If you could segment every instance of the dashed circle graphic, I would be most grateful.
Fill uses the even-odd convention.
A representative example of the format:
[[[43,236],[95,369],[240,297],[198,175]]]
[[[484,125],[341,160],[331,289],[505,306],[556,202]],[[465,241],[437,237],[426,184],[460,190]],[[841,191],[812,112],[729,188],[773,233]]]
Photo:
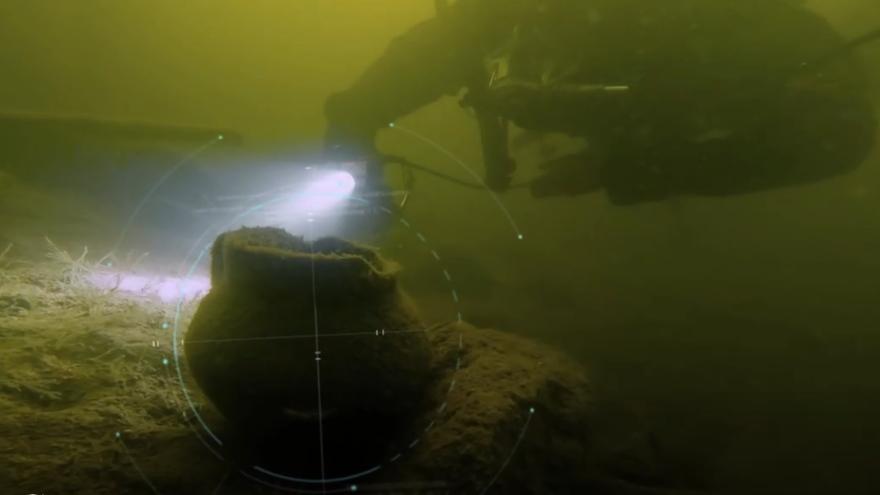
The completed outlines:
[[[378,471],[388,464],[394,463],[417,446],[423,436],[434,428],[437,417],[447,409],[448,400],[444,400],[434,413],[434,418],[402,449],[386,458],[380,463],[367,469],[344,476],[313,478],[305,478],[274,472],[259,466],[240,469],[237,473],[252,481],[272,488],[294,493],[344,493],[357,492],[359,488],[355,481]],[[173,394],[176,404],[190,429],[211,454],[221,461],[227,461],[219,449],[224,443],[201,416],[186,386],[180,362],[181,329],[182,311],[185,299],[181,290],[172,319],[161,324],[163,330],[171,330],[172,360],[166,355],[160,356],[167,383],[176,379],[184,400]],[[394,218],[416,238],[436,263],[446,282],[454,309],[454,317],[448,322],[420,330],[427,332],[451,323],[462,323],[461,299],[451,274],[437,250],[431,247],[427,237],[407,220],[387,207],[378,207],[379,211]],[[217,234],[224,232],[241,219],[257,213],[277,202],[289,198],[289,193],[254,205],[233,217],[222,226],[215,225],[207,228],[195,242],[184,258],[184,263],[193,258],[181,284],[192,277],[210,250],[211,242],[204,241],[213,231]],[[150,189],[126,223],[117,243],[117,248],[121,245],[135,219],[149,199],[174,173],[200,153],[224,137],[219,135],[179,162]],[[503,463],[496,474],[485,486],[481,493],[486,493],[491,487],[514,455],[528,427],[535,409],[529,407],[522,430],[509,456]],[[124,437],[119,430],[112,434],[121,445],[126,455],[145,482],[156,494],[160,493],[140,467],[125,444]],[[461,369],[464,335],[459,330],[457,348],[457,355],[446,397],[455,389],[457,372]],[[510,214],[495,194],[486,188],[503,212],[519,240],[524,238]],[[396,127],[434,146],[470,172],[473,173],[462,161],[435,143],[411,131]],[[376,329],[375,333],[377,337],[394,335],[394,330]],[[285,485],[280,482],[314,486],[320,484],[320,489]],[[349,200],[369,204],[368,200],[352,195]],[[215,491],[219,490],[230,473],[226,473]],[[193,427],[194,420],[201,428]],[[198,247],[204,243],[204,247],[200,251]]]

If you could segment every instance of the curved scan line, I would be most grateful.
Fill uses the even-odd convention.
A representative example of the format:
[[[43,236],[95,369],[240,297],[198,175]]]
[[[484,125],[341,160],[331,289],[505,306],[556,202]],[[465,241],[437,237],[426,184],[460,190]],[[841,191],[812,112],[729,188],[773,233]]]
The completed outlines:
[[[278,490],[284,491],[289,493],[306,494],[317,494],[340,493],[348,493],[352,492],[351,487],[317,490],[310,490],[299,488],[291,488],[268,482],[253,475],[244,470],[240,470],[239,473],[244,477],[262,485]]]
[[[475,172],[464,162],[441,145],[430,139],[412,130],[400,126],[394,123],[388,125],[390,128],[400,130],[416,138],[432,147],[459,165],[478,182],[483,185],[494,201],[502,211],[513,229],[517,235],[518,239],[522,239],[523,235],[511,214],[499,197],[492,189],[487,186],[483,178]]]
[[[129,459],[135,469],[144,481],[150,488],[155,495],[160,495],[159,491],[156,487],[148,478],[142,470],[134,458],[121,436],[117,432],[117,437],[119,442],[123,449],[126,455]]]
[[[364,471],[347,476],[336,478],[315,479],[299,478],[278,474],[258,466],[253,466],[253,469],[262,473],[284,480],[310,484],[315,484],[332,483],[348,481],[371,474],[382,468],[381,464]]]
[[[172,340],[172,348],[174,360],[179,382],[185,398],[196,418],[205,430],[217,444],[222,446],[223,442],[217,436],[208,426],[196,409],[183,378],[180,363],[179,340],[180,328],[181,308],[184,301],[181,284],[180,291],[180,299],[176,307],[174,322],[174,330]],[[253,207],[230,219],[229,225],[233,223],[243,216],[248,215],[259,210],[271,202],[267,202]],[[188,278],[192,276],[200,262],[208,251],[206,248],[197,257],[193,262],[189,271],[184,278]]]
[[[218,136],[198,148],[180,160],[169,170],[158,179],[142,198],[130,215],[125,224],[112,250],[116,251],[124,241],[135,219],[155,193],[168,179],[187,163],[210,147],[222,140],[222,134]]]
[[[486,487],[480,493],[480,495],[485,495],[494,484],[508,465],[517,451],[523,439],[531,421],[534,412],[534,408],[529,408],[529,414],[521,432],[514,445],[513,449],[498,471]]]

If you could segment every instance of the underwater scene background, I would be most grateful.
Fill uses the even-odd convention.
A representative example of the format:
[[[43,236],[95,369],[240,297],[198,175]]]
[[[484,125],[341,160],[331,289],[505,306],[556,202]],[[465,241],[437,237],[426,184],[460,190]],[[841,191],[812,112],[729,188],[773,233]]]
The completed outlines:
[[[3,493],[89,493],[90,483],[114,493],[227,493],[217,483],[226,471],[181,467],[214,463],[203,447],[159,439],[140,427],[125,451],[114,439],[115,432],[177,413],[174,408],[131,417],[125,404],[147,407],[177,385],[162,359],[172,351],[167,327],[184,326],[207,287],[210,256],[198,257],[223,230],[269,223],[257,213],[223,209],[238,196],[256,200],[261,191],[286,186],[319,151],[325,127],[324,100],[351,85],[396,36],[435,14],[433,2],[400,0],[192,1],[95,0],[68,2],[1,0],[0,13],[0,253],[0,437],[0,488]],[[410,188],[402,215],[409,225],[391,221],[371,244],[400,265],[399,282],[427,322],[465,321],[542,345],[585,369],[593,392],[607,412],[595,425],[585,415],[582,427],[607,431],[609,449],[625,453],[616,465],[646,490],[606,493],[869,494],[880,492],[880,423],[880,213],[880,157],[876,149],[856,170],[824,181],[745,194],[716,197],[685,196],[631,205],[614,205],[603,193],[538,199],[518,188],[497,196],[416,172],[413,183],[403,169],[390,164],[384,175],[390,185]],[[466,168],[482,173],[479,123],[450,95],[399,120],[378,134],[378,149],[470,181]],[[803,2],[849,40],[880,26],[880,3],[868,0],[811,0]],[[571,137],[516,130],[511,138],[519,183],[539,173],[539,164],[574,147]],[[880,96],[880,42],[857,48],[875,106]],[[162,274],[162,282],[131,279],[130,292],[150,292],[151,298],[130,300],[111,270],[122,266]],[[228,493],[274,493],[232,474]],[[195,286],[179,304],[181,273]],[[215,473],[218,479],[179,480]]]

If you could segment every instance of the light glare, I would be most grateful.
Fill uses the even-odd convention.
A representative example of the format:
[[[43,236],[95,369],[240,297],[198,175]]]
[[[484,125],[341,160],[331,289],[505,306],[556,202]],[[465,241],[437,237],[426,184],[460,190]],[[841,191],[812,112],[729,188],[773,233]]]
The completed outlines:
[[[325,211],[341,202],[349,197],[354,190],[356,184],[353,176],[347,172],[342,171],[338,171],[327,174],[309,185],[303,194],[302,208],[310,212],[318,212]]]
[[[203,276],[195,276],[187,278],[182,278],[144,273],[118,272],[107,270],[93,272],[86,277],[89,283],[98,289],[116,292],[138,297],[156,297],[163,302],[168,303],[180,300],[189,301],[198,299],[210,290],[210,280]],[[167,327],[163,323],[163,328]]]

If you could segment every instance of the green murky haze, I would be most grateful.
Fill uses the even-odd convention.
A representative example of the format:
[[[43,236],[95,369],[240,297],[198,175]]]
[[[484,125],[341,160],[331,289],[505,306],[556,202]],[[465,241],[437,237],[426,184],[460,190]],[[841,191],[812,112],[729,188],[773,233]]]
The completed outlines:
[[[674,470],[707,485],[741,493],[860,493],[872,493],[880,484],[875,467],[880,440],[880,304],[880,157],[876,154],[855,173],[818,184],[721,199],[690,198],[630,207],[612,206],[601,196],[536,201],[523,192],[508,193],[503,199],[526,238],[518,242],[510,225],[489,196],[421,177],[406,213],[448,261],[470,319],[564,347],[592,368],[603,389],[643,415]],[[313,149],[323,132],[323,98],[349,85],[397,33],[434,13],[428,0],[99,1],[0,1],[0,110],[66,114],[234,129],[243,135],[248,151],[271,153],[283,148]],[[476,122],[448,98],[400,121],[476,167],[480,161]],[[808,3],[850,37],[880,26],[880,4],[869,0],[822,0]],[[419,255],[403,255],[413,268],[406,281],[437,315],[445,311],[443,279]],[[384,131],[380,147],[458,174],[458,166],[406,134]],[[860,49],[880,101],[880,44]],[[519,151],[523,179],[534,173],[535,149]]]

